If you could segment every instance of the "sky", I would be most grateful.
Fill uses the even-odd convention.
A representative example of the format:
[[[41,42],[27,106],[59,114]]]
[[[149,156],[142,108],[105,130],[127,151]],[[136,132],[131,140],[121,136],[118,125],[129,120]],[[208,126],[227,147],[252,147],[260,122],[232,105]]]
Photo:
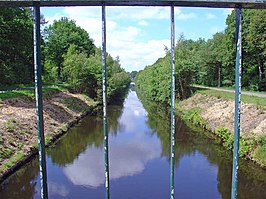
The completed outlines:
[[[170,47],[170,7],[106,7],[106,24],[107,30],[106,34],[107,38],[107,51],[114,58],[119,56],[121,65],[127,72],[143,70],[145,66],[153,64],[159,58],[165,56],[165,46]],[[227,15],[231,13],[231,9],[205,8],[185,8],[175,7],[175,30],[176,40],[182,33],[188,39],[196,40],[200,38],[209,39],[217,32],[223,31],[226,25],[225,23]],[[76,24],[87,31],[97,47],[101,47],[102,38],[101,7],[41,7],[41,13],[49,23],[46,25],[52,24],[54,20],[58,20],[62,17],[67,17],[76,21]]]

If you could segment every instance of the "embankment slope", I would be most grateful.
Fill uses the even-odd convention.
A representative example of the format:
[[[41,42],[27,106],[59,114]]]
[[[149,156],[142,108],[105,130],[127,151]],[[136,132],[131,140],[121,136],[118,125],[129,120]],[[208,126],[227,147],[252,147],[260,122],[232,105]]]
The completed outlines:
[[[183,115],[189,120],[200,125],[221,137],[226,145],[230,148],[232,147],[234,127],[234,101],[229,99],[224,99],[221,97],[217,97],[199,93],[197,93],[188,99],[183,101],[179,103],[179,108]],[[266,164],[266,107],[248,103],[241,102],[241,122],[240,129],[241,139],[240,143],[241,151],[240,149],[241,155],[249,159],[253,160],[265,168]]]
[[[23,97],[12,98],[0,102],[0,176],[1,178],[8,173],[9,173],[18,165],[37,151],[37,133],[35,101],[32,97],[23,96]],[[85,95],[79,94],[72,94],[65,91],[58,91],[56,92],[47,93],[44,97],[43,101],[44,115],[44,127],[46,144],[48,144],[64,132],[84,115],[93,110],[97,105],[97,103]]]

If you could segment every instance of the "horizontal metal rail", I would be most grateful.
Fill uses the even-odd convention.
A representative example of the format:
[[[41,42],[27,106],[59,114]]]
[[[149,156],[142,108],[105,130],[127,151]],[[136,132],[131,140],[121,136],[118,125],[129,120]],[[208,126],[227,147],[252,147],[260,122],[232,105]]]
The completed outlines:
[[[105,1],[99,0],[36,0],[38,1],[30,0],[0,0],[0,6],[25,6],[25,7],[34,5],[34,3],[39,2],[40,6],[102,6],[103,4],[107,6],[164,6],[197,7],[205,7],[226,8],[236,8],[240,6],[243,8],[266,9],[266,0],[132,0],[103,0]]]

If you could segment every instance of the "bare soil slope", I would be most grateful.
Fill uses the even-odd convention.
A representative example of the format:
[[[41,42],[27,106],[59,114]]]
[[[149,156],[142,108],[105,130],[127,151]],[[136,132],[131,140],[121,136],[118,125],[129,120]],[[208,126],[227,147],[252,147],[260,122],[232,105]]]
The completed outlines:
[[[199,115],[197,118],[201,118],[201,123],[205,125],[203,126],[222,138],[224,142],[224,145],[228,148],[232,148],[233,137],[234,127],[234,115],[235,107],[233,100],[227,100],[220,97],[216,97],[199,93],[198,93],[188,99],[180,102],[181,112],[188,112],[192,110],[199,110],[195,112]],[[254,161],[266,169],[266,107],[253,104],[241,103],[241,116],[240,133],[241,137],[240,144],[240,155],[246,158]]]
[[[201,110],[200,114],[203,118],[203,119],[207,121],[209,126],[213,130],[218,127],[223,127],[228,128],[231,133],[234,131],[234,101],[230,100],[227,100],[211,96],[205,95],[199,93],[186,100],[181,103],[182,108],[186,110],[193,108],[198,108]],[[241,125],[240,127],[241,131],[241,135],[244,137],[255,136],[266,135],[266,107],[259,106],[251,104],[243,103],[242,101],[241,106]]]
[[[37,132],[36,117],[35,100],[29,97],[19,97],[6,100],[0,102],[0,176],[12,169],[19,161],[35,152],[37,148]],[[56,92],[45,96],[43,101],[44,113],[44,127],[46,142],[47,143],[67,129],[73,122],[78,120],[84,114],[96,106],[96,102],[85,96],[80,94],[73,94],[66,92]]]

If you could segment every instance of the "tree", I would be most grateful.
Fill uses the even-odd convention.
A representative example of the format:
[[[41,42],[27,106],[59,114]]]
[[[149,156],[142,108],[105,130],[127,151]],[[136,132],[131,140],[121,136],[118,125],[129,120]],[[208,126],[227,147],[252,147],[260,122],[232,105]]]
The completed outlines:
[[[88,57],[89,56],[94,53],[94,45],[92,39],[90,39],[89,34],[83,29],[75,24],[75,21],[69,19],[64,17],[57,21],[56,21],[51,25],[44,29],[44,33],[45,43],[46,41],[45,48],[45,52],[46,62],[47,66],[46,69],[53,68],[57,68],[57,72],[58,80],[61,80],[61,70],[63,66],[63,55],[66,54],[71,44],[75,45],[76,50],[81,53],[85,53]]]
[[[97,77],[96,73],[100,73],[100,63],[95,62],[95,60],[91,60],[95,57],[92,57],[88,58],[86,54],[84,52],[80,52],[77,50],[77,46],[71,44],[67,52],[63,57],[64,58],[62,72],[62,76],[69,85],[71,91],[81,93],[87,93],[90,97],[95,98],[97,97]]]
[[[195,80],[196,60],[194,57],[195,53],[198,49],[198,47],[194,41],[190,40],[186,40],[184,36],[182,35],[181,35],[177,42],[175,49],[175,66],[176,74],[175,72],[176,82],[176,91],[179,99],[183,99],[187,98],[190,94],[190,84],[191,84],[196,81]]]
[[[266,57],[266,23],[265,19],[266,15],[266,10],[244,10],[243,27],[243,32],[245,44],[244,48],[244,52],[247,58],[244,57],[244,63],[246,63],[249,70],[247,72],[249,76],[256,76],[252,79],[258,80],[254,82],[250,82],[250,84],[255,84],[258,90],[266,90],[266,76],[265,72],[266,68],[266,61],[265,63]]]
[[[224,49],[224,33],[217,33],[212,37],[214,38],[210,39],[206,42],[206,46],[204,50],[205,52],[201,58],[202,58],[203,68],[205,70],[205,74],[204,83],[210,86],[216,86],[220,87],[221,86],[222,78],[222,70],[224,55],[225,54]]]
[[[1,67],[0,74],[0,84],[5,85],[17,84],[22,83],[29,83],[33,81],[33,25],[33,21],[31,17],[31,10],[28,8],[18,8],[0,7],[0,69]]]
[[[165,57],[159,59],[152,65],[147,67],[143,70],[138,72],[136,79],[136,85],[138,89],[142,91],[143,96],[155,101],[160,102],[166,103],[170,103],[171,80],[170,67],[170,55],[168,52]],[[178,99],[183,99],[189,96],[190,92],[190,87],[188,86],[195,81],[195,76],[196,62],[193,56],[197,50],[199,46],[198,44],[191,40],[185,40],[184,36],[181,35],[176,45],[175,52],[175,65],[176,91]]]
[[[133,71],[130,73],[130,77],[132,81],[134,81],[136,76],[138,72],[137,71]]]
[[[265,28],[266,24],[265,20],[266,16],[266,10],[245,10],[245,8],[242,12],[242,19],[243,23],[242,34],[243,35],[242,39],[243,53],[242,82],[243,87],[249,88],[251,90],[266,90],[265,69],[265,63],[266,55],[265,57],[266,41],[266,30]],[[234,61],[235,59],[235,11],[233,11],[232,14],[227,17],[227,26],[225,32],[226,41],[227,53],[227,60],[231,59],[231,62],[227,61],[229,67],[227,71],[230,71],[231,75],[231,80],[234,73],[233,71],[235,63]]]

